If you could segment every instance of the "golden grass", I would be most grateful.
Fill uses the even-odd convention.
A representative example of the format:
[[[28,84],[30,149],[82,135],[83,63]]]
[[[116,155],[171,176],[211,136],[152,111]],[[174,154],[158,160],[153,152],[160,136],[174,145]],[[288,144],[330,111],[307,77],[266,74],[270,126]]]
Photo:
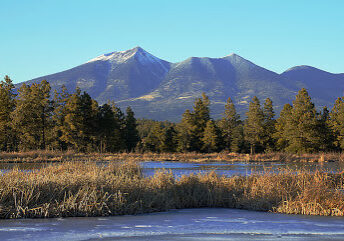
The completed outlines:
[[[17,169],[4,173],[0,177],[0,218],[30,218],[121,215],[161,211],[179,208],[221,207],[297,214],[344,216],[343,174],[309,173],[301,170],[297,173],[289,171],[277,173],[254,174],[250,176],[239,176],[229,177],[219,176],[214,173],[184,176],[176,180],[170,172],[158,172],[152,177],[142,177],[140,167],[134,162],[112,163],[107,166],[100,166],[93,163],[70,162],[48,166],[31,172],[23,172]]]
[[[255,154],[255,155],[244,154],[223,152],[219,153],[208,153],[210,154],[192,152],[190,153],[78,153],[71,151],[64,152],[60,151],[53,151],[46,150],[42,151],[18,152],[9,153],[5,152],[0,153],[0,162],[53,162],[76,161],[157,161],[171,161],[194,162],[202,162],[221,161],[225,162],[246,161],[259,161],[282,162],[319,162],[340,161],[344,161],[344,153],[328,153],[308,154],[304,154],[272,153]]]

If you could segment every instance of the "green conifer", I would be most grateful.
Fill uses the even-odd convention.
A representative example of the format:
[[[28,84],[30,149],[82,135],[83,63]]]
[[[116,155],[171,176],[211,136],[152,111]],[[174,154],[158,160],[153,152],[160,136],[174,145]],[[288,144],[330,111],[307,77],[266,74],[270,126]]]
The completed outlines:
[[[126,111],[125,124],[125,130],[124,128],[125,138],[126,148],[128,152],[130,152],[134,150],[136,146],[140,139],[139,138],[136,121],[134,114],[134,113],[131,108],[132,107],[127,107]]]
[[[330,126],[334,134],[334,144],[337,148],[341,148],[342,152],[344,149],[344,97],[341,97],[336,100],[334,105],[330,113]]]
[[[215,125],[214,121],[213,120],[209,120],[206,125],[206,126],[202,140],[203,144],[202,151],[207,152],[215,152],[219,150],[220,138],[220,134],[218,129]]]
[[[52,132],[52,103],[50,99],[50,92],[51,88],[49,83],[43,79],[39,84],[35,83],[30,86],[25,84],[23,84],[19,90],[19,94],[16,100],[16,108],[12,115],[14,126],[18,135],[20,149],[24,150],[35,149],[45,149],[49,143],[48,137],[52,135],[48,132]]]
[[[239,152],[240,150],[241,145],[243,136],[242,135],[240,129],[241,129],[240,124],[241,126],[240,116],[237,114],[235,106],[231,98],[228,98],[225,106],[225,110],[223,118],[220,120],[219,125],[221,129],[223,137],[224,144],[224,148],[230,151],[235,152]]]
[[[274,135],[276,130],[275,129],[275,122],[276,122],[274,118],[275,114],[273,108],[272,100],[268,97],[265,101],[263,109],[264,121],[264,135],[263,146],[266,151],[270,152],[275,150],[275,144]]]
[[[12,126],[12,121],[11,114],[15,108],[15,98],[16,94],[14,92],[14,86],[11,79],[7,76],[5,76],[4,81],[0,81],[0,151],[13,151],[15,148],[15,139],[14,132]]]
[[[318,114],[313,103],[311,101],[311,97],[309,96],[307,91],[303,87],[298,93],[294,101],[293,102],[293,106],[290,117],[287,122],[286,129],[285,133],[288,141],[288,145],[286,150],[290,152],[303,153],[308,153],[318,151],[320,147],[321,143],[321,135],[319,132],[319,127]]]
[[[285,104],[281,112],[279,117],[276,121],[275,126],[276,131],[274,135],[276,149],[280,151],[285,151],[289,144],[287,137],[287,123],[291,117],[292,106],[289,104]]]
[[[249,109],[247,113],[246,112],[247,118],[244,127],[245,140],[250,144],[250,153],[253,154],[255,153],[257,148],[262,148],[262,146],[264,138],[264,114],[260,106],[260,104],[259,100],[255,95],[249,105]]]
[[[62,133],[61,139],[75,149],[83,152],[96,150],[96,137],[98,109],[98,105],[85,91],[82,95],[80,89],[77,89],[75,93],[70,96],[65,106],[67,115],[66,113],[64,124],[61,129]]]

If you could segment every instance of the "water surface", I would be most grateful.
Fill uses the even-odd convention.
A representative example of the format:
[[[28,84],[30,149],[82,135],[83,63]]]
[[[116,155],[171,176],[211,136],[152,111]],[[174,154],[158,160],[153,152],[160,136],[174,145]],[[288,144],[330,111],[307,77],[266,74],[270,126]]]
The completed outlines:
[[[338,162],[301,163],[285,162],[210,162],[204,163],[169,161],[148,161],[146,162],[140,162],[140,164],[143,169],[144,176],[152,176],[157,171],[171,171],[176,177],[180,177],[182,175],[187,175],[201,173],[207,173],[213,171],[220,175],[230,176],[237,175],[249,175],[254,172],[262,173],[269,172],[278,172],[287,169],[294,171],[302,169],[308,171],[314,172],[316,170],[327,172],[342,172],[344,169],[344,162]],[[24,171],[28,171],[41,168],[48,165],[55,165],[59,163],[0,163],[0,170],[5,172],[14,168],[18,168]],[[109,162],[98,162],[98,165],[108,165]]]
[[[12,220],[0,220],[0,240],[110,240],[123,240],[130,241],[134,240],[151,241],[159,240],[168,241],[215,240],[301,240],[344,240],[344,218],[277,214],[233,209],[208,208],[204,209],[184,209],[158,213],[133,216],[99,217],[91,218],[40,219]]]

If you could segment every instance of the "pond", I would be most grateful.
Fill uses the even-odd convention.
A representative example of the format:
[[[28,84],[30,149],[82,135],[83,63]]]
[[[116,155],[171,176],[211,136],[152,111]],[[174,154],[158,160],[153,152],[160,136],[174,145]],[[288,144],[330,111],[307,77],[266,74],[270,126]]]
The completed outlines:
[[[146,162],[140,162],[144,176],[152,176],[157,171],[165,170],[170,171],[177,177],[183,175],[187,175],[201,173],[205,173],[213,171],[220,175],[230,176],[237,175],[249,175],[253,172],[277,172],[286,169],[293,171],[302,169],[308,171],[312,171],[319,170],[327,172],[342,172],[344,169],[344,162],[324,162],[302,163],[296,163],[292,162],[288,163],[284,162],[212,162],[204,163],[188,162],[166,161],[148,161]],[[5,172],[16,167],[21,170],[28,171],[41,168],[48,165],[55,165],[56,163],[51,164],[43,163],[0,163],[0,170]],[[99,162],[98,165],[107,165],[109,162]]]
[[[0,220],[0,240],[128,240],[153,240],[175,241],[216,240],[300,240],[344,240],[344,217],[325,217],[294,215],[288,215],[240,210],[232,209],[206,208],[204,209],[187,209],[133,216],[100,217],[90,218],[41,219],[9,220]],[[220,175],[230,176],[235,175],[249,175],[253,172],[279,171],[287,168],[293,171],[302,168],[309,171],[320,170],[330,172],[341,172],[344,168],[344,163],[340,162],[312,163],[252,162],[221,162],[195,163],[168,161],[163,162],[157,161],[141,162],[144,176],[152,176],[158,170],[169,170],[177,177],[194,173],[203,173],[214,171]],[[24,171],[42,168],[43,166],[56,164],[26,163],[0,163],[0,169],[4,172],[16,167]],[[108,163],[97,163],[103,165]]]
[[[224,240],[285,240],[344,240],[344,218],[277,214],[233,209],[207,208],[203,209],[184,209],[165,212],[132,216],[101,217],[89,218],[41,219],[11,220],[0,220],[0,240],[103,240],[124,240],[129,241],[133,240],[150,241],[160,240],[167,241]]]
[[[148,162],[141,162],[141,166],[143,167],[143,175],[148,176],[154,175],[154,172],[158,170],[164,170],[171,171],[175,176],[188,175],[192,173],[194,174],[201,173],[205,173],[213,171],[220,175],[230,176],[237,175],[249,175],[253,172],[276,172],[280,171],[284,169],[288,169],[294,171],[302,169],[308,171],[314,172],[316,170],[327,172],[340,172],[344,170],[344,162],[328,162],[296,163],[292,162],[288,163],[284,162],[212,162],[206,163],[184,162],[167,161],[163,162],[153,161]]]

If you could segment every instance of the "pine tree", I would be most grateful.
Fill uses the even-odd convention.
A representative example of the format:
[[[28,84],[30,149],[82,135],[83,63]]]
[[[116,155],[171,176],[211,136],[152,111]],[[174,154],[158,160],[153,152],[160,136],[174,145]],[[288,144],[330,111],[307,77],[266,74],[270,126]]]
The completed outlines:
[[[259,100],[255,95],[249,105],[249,111],[246,113],[247,117],[244,127],[245,140],[250,144],[250,153],[253,154],[256,152],[257,147],[261,148],[263,142],[264,136],[264,114],[260,106],[260,104]]]
[[[119,107],[117,107],[114,103],[110,103],[112,107],[113,113],[114,111],[115,124],[113,144],[113,146],[112,148],[114,152],[117,152],[126,150],[125,133],[125,116],[124,114]]]
[[[199,98],[195,101],[194,108],[192,115],[193,122],[192,123],[192,130],[194,138],[193,142],[191,143],[192,145],[192,150],[195,151],[199,151],[203,148],[203,144],[202,139],[204,135],[204,131],[206,127],[207,123],[210,119],[210,111],[209,107],[210,103],[209,98],[204,94],[206,93],[202,93],[202,98]]]
[[[195,129],[194,123],[193,116],[191,112],[187,109],[183,114],[181,122],[177,125],[177,151],[182,152],[190,151],[194,151],[193,142],[198,138],[196,137],[194,127]]]
[[[44,80],[38,84],[35,83],[30,86],[23,84],[19,90],[19,94],[16,100],[16,108],[12,115],[14,126],[18,135],[20,149],[26,150],[31,149],[45,149],[49,141],[48,138],[52,129],[52,104],[50,100],[50,84]]]
[[[53,117],[53,122],[54,126],[53,131],[53,138],[52,147],[56,149],[65,150],[66,150],[68,146],[66,142],[65,142],[61,139],[62,135],[62,127],[64,126],[65,118],[67,114],[66,108],[66,104],[70,96],[66,87],[63,85],[61,88],[61,92],[54,91],[53,106],[54,106]]]
[[[285,151],[289,144],[287,137],[287,123],[291,117],[292,106],[289,104],[285,104],[281,112],[280,113],[280,117],[276,120],[275,127],[276,131],[274,135],[276,149],[280,151]]]
[[[231,98],[228,98],[225,106],[225,110],[224,115],[220,122],[219,123],[223,136],[224,145],[225,149],[226,149],[233,152],[239,152],[240,150],[241,145],[243,136],[241,135],[240,118],[236,111],[235,106]]]
[[[220,134],[218,129],[215,125],[214,121],[213,120],[209,120],[206,125],[206,126],[202,140],[203,144],[202,151],[207,152],[215,152],[219,150],[220,138]]]
[[[337,148],[341,148],[342,152],[344,149],[344,97],[341,97],[336,100],[334,105],[330,113],[330,126],[334,134],[334,139],[333,143]]]
[[[115,143],[114,144],[115,138],[115,134],[116,124],[115,116],[112,108],[109,104],[105,104],[99,107],[98,116],[98,131],[97,136],[99,140],[99,148],[100,152],[113,152]]]
[[[85,152],[86,151],[94,151],[96,148],[96,136],[98,109],[98,105],[85,91],[82,95],[80,89],[77,89],[75,93],[70,96],[65,106],[67,115],[66,113],[64,124],[61,129],[62,133],[61,140],[65,142],[73,148],[79,151]]]
[[[178,128],[178,151],[201,151],[203,146],[202,140],[207,123],[210,119],[210,111],[209,107],[210,103],[209,98],[203,93],[201,98],[196,99],[194,104],[193,111],[186,110],[184,114],[181,122]]]
[[[4,81],[0,81],[0,151],[13,151],[15,148],[14,140],[15,141],[14,131],[11,124],[12,120],[11,115],[15,108],[15,101],[14,86],[11,79],[7,76],[5,76]]]
[[[143,146],[144,150],[152,152],[161,152],[161,146],[163,145],[164,139],[164,134],[163,129],[160,122],[155,122],[152,127],[148,135],[143,140]]]
[[[264,121],[264,136],[263,145],[265,150],[270,152],[274,150],[275,148],[275,144],[274,135],[276,130],[275,129],[275,122],[276,122],[274,118],[275,115],[272,102],[270,98],[266,98],[263,109]]]
[[[160,146],[160,151],[163,152],[169,152],[167,153],[175,152],[177,147],[177,133],[174,127],[172,126],[168,126],[170,127],[165,127],[163,131],[163,140]]]
[[[285,133],[288,141],[288,145],[286,150],[290,152],[303,153],[307,153],[319,151],[319,147],[321,146],[321,135],[319,132],[319,126],[318,115],[309,95],[307,91],[303,87],[298,93],[294,101],[293,102],[293,106],[290,117],[287,122],[286,131]]]
[[[125,138],[126,148],[128,152],[130,152],[134,150],[136,146],[139,141],[139,138],[136,121],[134,114],[134,113],[130,107],[127,107],[126,111],[125,124],[125,130],[124,128]]]
[[[330,116],[330,112],[326,106],[324,106],[322,111],[319,116],[318,123],[318,131],[320,135],[319,150],[319,151],[326,152],[335,150],[335,148],[334,144],[335,138],[334,133],[331,128]]]

